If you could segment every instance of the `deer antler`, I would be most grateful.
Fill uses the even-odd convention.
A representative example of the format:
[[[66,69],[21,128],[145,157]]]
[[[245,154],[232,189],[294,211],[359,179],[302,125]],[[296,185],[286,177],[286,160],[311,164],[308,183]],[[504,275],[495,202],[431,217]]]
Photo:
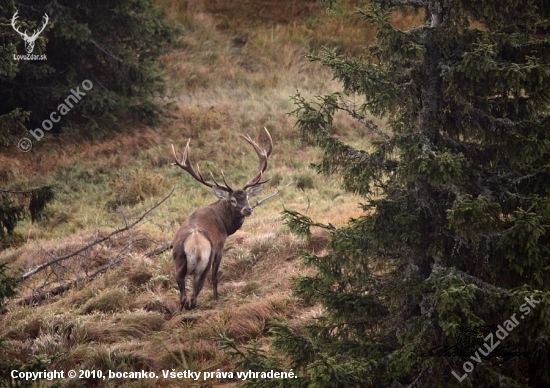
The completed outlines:
[[[268,151],[260,149],[257,143],[253,141],[249,135],[241,135],[242,138],[252,145],[258,156],[259,160],[258,171],[256,175],[247,182],[243,188],[245,190],[250,187],[256,186],[267,182],[267,180],[261,182],[262,175],[267,167],[267,161],[273,149],[273,142],[270,134],[265,126],[264,129],[268,137],[269,141],[269,147]]]
[[[196,180],[206,186],[211,188],[216,187],[228,192],[233,192],[233,189],[229,185],[223,172],[223,170],[221,173],[224,185],[219,184],[211,174],[213,183],[206,181],[202,175],[198,166],[197,167],[197,171],[194,170],[189,159],[189,149],[190,139],[189,139],[185,148],[181,161],[178,159],[173,144],[172,147],[172,152],[176,161],[171,165],[177,165],[181,168],[186,171]],[[273,142],[270,134],[266,128],[264,128],[269,140],[269,147],[268,151],[261,149],[256,142],[253,141],[250,136],[241,135],[242,138],[252,145],[257,154],[259,159],[258,170],[257,174],[246,183],[242,190],[265,183],[267,180],[261,182],[262,175],[267,167],[267,161],[273,149]]]
[[[177,156],[173,144],[172,147],[172,151],[176,162],[171,165],[177,165],[189,173],[194,179],[208,187],[212,188],[215,186],[218,188],[228,192],[233,192],[232,188],[227,184],[225,176],[222,170],[222,174],[224,185],[218,184],[212,176],[214,183],[211,183],[205,180],[200,171],[200,170],[197,164],[197,173],[193,168],[189,159],[189,149],[190,139],[189,139],[185,148],[181,161],[179,161]]]

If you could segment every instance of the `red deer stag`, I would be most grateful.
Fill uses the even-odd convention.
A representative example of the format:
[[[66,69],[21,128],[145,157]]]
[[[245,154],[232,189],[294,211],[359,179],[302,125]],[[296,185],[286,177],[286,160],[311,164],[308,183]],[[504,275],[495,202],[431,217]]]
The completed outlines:
[[[269,132],[264,128],[269,139],[269,151],[262,150],[249,136],[240,135],[255,149],[259,159],[258,172],[240,190],[234,190],[228,185],[222,170],[223,185],[218,184],[212,176],[213,183],[207,182],[201,174],[200,169],[194,170],[189,159],[189,139],[180,162],[172,145],[172,151],[176,161],[172,165],[177,165],[186,171],[197,181],[211,188],[219,200],[209,205],[198,208],[192,212],[182,225],[175,236],[173,244],[173,258],[176,269],[176,277],[180,292],[180,312],[183,308],[192,309],[196,307],[198,295],[202,288],[209,269],[212,265],[211,279],[213,290],[213,298],[217,299],[218,272],[222,256],[222,251],[226,238],[236,232],[243,224],[245,217],[251,216],[252,210],[248,199],[259,194],[263,184],[267,181],[262,181],[262,175],[267,166],[267,161],[272,151],[273,143]],[[187,299],[185,287],[185,277],[193,275],[193,291],[191,299]]]

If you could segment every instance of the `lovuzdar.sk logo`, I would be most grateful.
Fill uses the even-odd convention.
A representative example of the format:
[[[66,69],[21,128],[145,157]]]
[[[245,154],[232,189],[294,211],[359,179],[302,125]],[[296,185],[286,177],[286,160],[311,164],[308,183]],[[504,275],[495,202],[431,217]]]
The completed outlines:
[[[48,23],[49,19],[48,15],[45,13],[43,17],[43,23],[38,29],[34,31],[32,35],[28,35],[26,29],[23,33],[17,26],[16,21],[18,18],[18,10],[13,16],[11,22],[13,29],[21,36],[24,41],[25,47],[27,54],[25,55],[14,55],[14,60],[47,60],[46,54],[36,55],[32,54],[35,46],[35,42],[38,37],[44,30]]]

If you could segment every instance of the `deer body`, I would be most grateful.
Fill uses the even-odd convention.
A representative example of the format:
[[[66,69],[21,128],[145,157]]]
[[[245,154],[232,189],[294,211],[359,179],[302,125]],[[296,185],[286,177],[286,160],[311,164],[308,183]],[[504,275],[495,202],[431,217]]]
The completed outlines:
[[[213,288],[214,299],[217,299],[217,277],[222,255],[221,254],[226,238],[234,233],[243,225],[245,216],[233,210],[229,200],[219,200],[212,204],[198,208],[184,222],[175,236],[173,246],[173,258],[176,269],[176,277],[180,291],[180,308],[195,309],[198,295],[201,290],[210,267],[212,267],[212,276],[211,280]],[[185,276],[193,276],[193,293],[191,299],[187,301],[185,286]]]
[[[261,181],[262,174],[267,166],[267,158],[272,150],[272,140],[266,129],[270,142],[269,152],[262,150],[248,137],[242,137],[254,147],[260,160],[257,174],[242,189],[234,190],[228,185],[222,173],[225,185],[205,181],[200,172],[195,172],[189,163],[189,143],[188,141],[181,163],[175,154],[176,164],[188,172],[198,181],[212,188],[219,200],[209,205],[196,208],[184,222],[176,234],[173,243],[173,258],[176,270],[176,278],[180,292],[180,311],[184,308],[191,309],[196,308],[197,298],[202,288],[210,267],[212,267],[211,279],[213,290],[213,298],[217,299],[218,272],[222,257],[222,251],[226,238],[240,229],[244,222],[245,217],[250,216],[252,212],[252,208],[248,202],[249,198],[258,195],[265,181]],[[193,276],[193,294],[188,300],[185,288],[185,280],[187,276]]]

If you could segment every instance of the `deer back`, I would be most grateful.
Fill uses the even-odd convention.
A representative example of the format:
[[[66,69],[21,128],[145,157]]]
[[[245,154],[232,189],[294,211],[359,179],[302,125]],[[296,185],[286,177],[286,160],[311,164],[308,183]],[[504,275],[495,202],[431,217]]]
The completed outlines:
[[[244,216],[230,204],[229,200],[220,200],[212,204],[201,207],[192,212],[182,225],[176,234],[174,241],[174,248],[183,249],[183,245],[188,236],[194,232],[198,232],[204,235],[210,242],[216,252],[220,252],[226,240],[227,236],[234,234],[244,224]]]

